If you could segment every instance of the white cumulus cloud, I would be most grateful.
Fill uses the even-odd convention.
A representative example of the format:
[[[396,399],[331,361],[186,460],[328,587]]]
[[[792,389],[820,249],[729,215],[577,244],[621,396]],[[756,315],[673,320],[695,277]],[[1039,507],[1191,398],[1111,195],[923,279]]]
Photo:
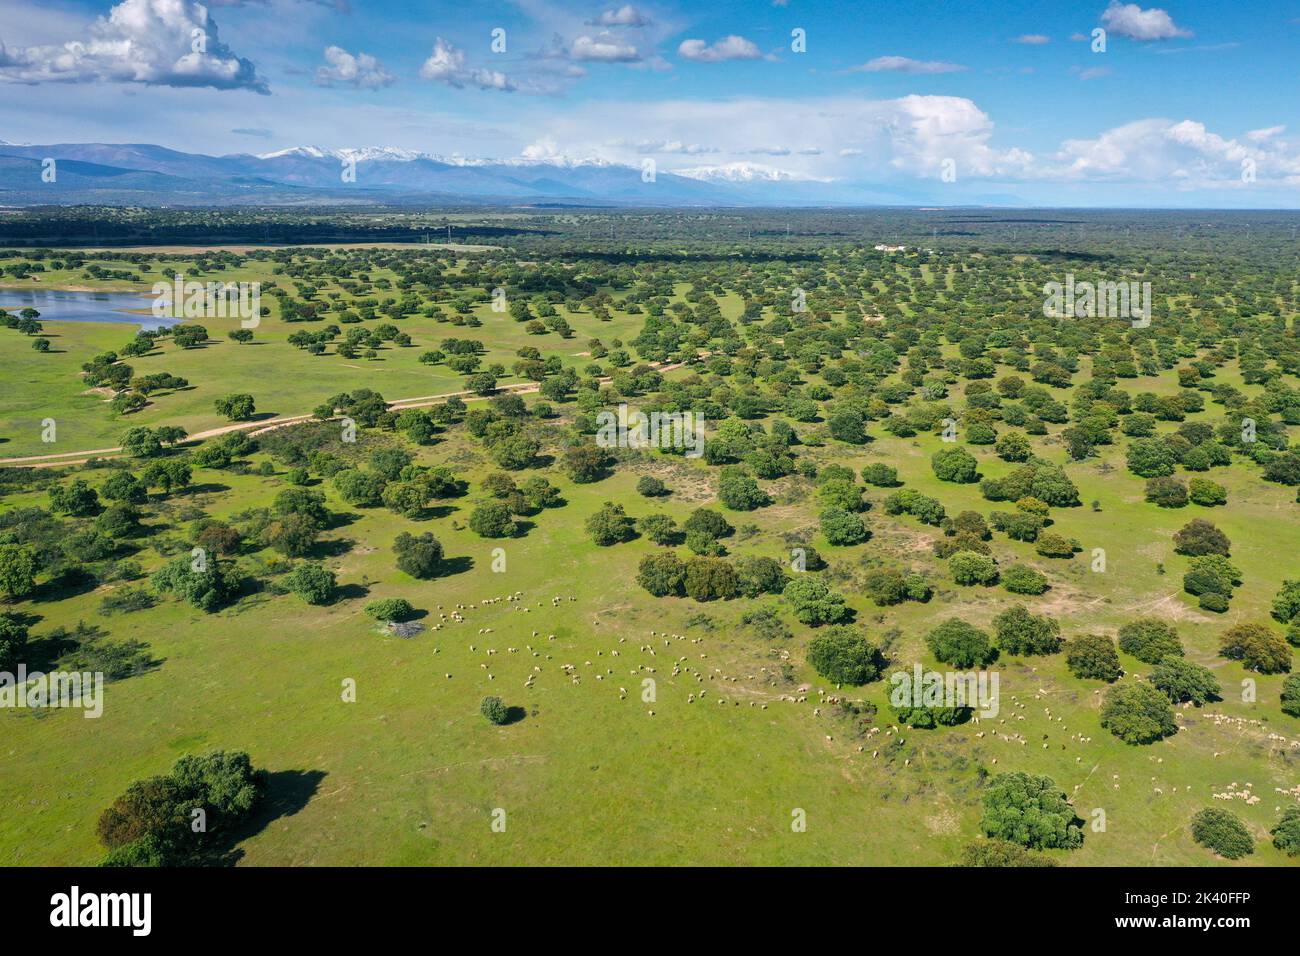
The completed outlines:
[[[1247,188],[1255,182],[1300,183],[1300,153],[1284,142],[1265,137],[1265,141],[1244,142],[1210,131],[1203,123],[1187,119],[1179,121],[1155,118],[1131,122],[1106,131],[1092,139],[1066,140],[1043,172],[1045,176],[1069,180],[1165,183],[1184,189],[1212,187]],[[1253,177],[1243,177],[1243,170],[1249,167]]]
[[[1143,9],[1135,3],[1122,4],[1117,0],[1113,0],[1101,16],[1101,23],[1111,33],[1137,40],[1157,40],[1192,37],[1192,32],[1179,27],[1165,10],[1160,8]]]
[[[624,63],[639,61],[641,58],[635,46],[621,41],[607,34],[603,34],[595,38],[588,36],[578,36],[570,46],[569,53],[574,60],[585,61]]]
[[[762,53],[752,41],[737,35],[730,35],[720,39],[711,45],[700,39],[686,39],[679,45],[678,52],[684,58],[698,62],[714,63],[735,60],[753,60],[762,58]]]
[[[505,74],[498,71],[467,66],[465,53],[440,37],[436,37],[433,50],[420,69],[421,78],[446,84],[455,88],[475,87],[487,90],[514,91],[517,87]]]
[[[210,87],[220,89],[244,89],[267,94],[268,88],[251,61],[233,53],[219,37],[217,25],[205,5],[195,0],[124,0],[92,24],[85,39],[73,39],[62,44],[10,49],[0,46],[0,80],[21,83],[63,82],[70,83],[110,82],[179,87]]]
[[[316,85],[329,86],[336,84],[351,85],[361,89],[378,89],[392,84],[396,78],[386,71],[376,58],[363,52],[354,55],[337,46],[329,46],[323,53],[327,64],[316,69],[315,78]]]
[[[630,4],[621,7],[604,11],[591,24],[608,27],[642,27],[650,25],[652,21],[649,17]]]

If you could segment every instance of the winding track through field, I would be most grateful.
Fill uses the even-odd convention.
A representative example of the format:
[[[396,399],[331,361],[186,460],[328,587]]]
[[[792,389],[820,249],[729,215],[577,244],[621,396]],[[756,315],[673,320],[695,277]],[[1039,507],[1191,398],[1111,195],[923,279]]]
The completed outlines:
[[[528,394],[538,392],[540,383],[527,382],[499,387],[492,395],[481,395],[465,390],[434,395],[400,399],[388,402],[389,410],[400,410],[430,406],[453,397],[460,397],[467,401],[484,400],[503,393]],[[0,466],[55,467],[83,464],[91,457],[101,457],[119,454],[123,450],[121,446],[54,454],[0,459]],[[234,423],[188,435],[186,442],[200,441],[233,432],[246,430],[255,435],[314,419],[314,414],[290,415],[260,421]],[[673,363],[649,363],[654,370],[660,372],[672,371],[686,366],[689,362],[681,361]],[[599,378],[602,383],[611,381],[609,376]],[[702,353],[698,358],[705,358],[710,353]]]

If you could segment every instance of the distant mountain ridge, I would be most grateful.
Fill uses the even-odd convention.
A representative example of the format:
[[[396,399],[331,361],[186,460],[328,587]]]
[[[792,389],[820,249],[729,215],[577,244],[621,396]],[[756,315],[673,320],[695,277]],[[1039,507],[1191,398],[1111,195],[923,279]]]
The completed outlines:
[[[662,172],[646,183],[639,169],[602,162],[579,162],[467,160],[386,147],[334,150],[308,146],[261,154],[204,155],[187,153],[149,144],[63,144],[23,146],[0,144],[0,203],[11,205],[94,203],[151,205],[227,203],[246,204],[354,203],[451,201],[472,204],[521,204],[555,202],[653,206],[736,205],[755,201],[724,187]],[[44,159],[55,159],[53,182],[42,179]]]
[[[0,143],[0,205],[296,205],[317,203],[515,205],[554,204],[659,207],[888,205],[916,203],[923,197],[910,191],[801,179],[768,167],[744,163],[643,176],[642,169],[599,160],[543,159],[474,159],[389,147],[342,149],[301,146],[260,154],[209,155],[183,152],[152,144],[82,144],[20,145]],[[53,180],[42,176],[46,158],[55,159]]]

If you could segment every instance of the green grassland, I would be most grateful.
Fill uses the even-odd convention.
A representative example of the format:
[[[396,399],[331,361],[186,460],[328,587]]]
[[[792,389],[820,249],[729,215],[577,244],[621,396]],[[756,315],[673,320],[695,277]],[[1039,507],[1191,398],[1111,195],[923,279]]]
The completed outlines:
[[[0,377],[7,385],[0,398],[0,457],[22,457],[115,447],[122,432],[132,426],[178,425],[192,434],[228,423],[214,409],[215,398],[240,391],[256,395],[259,416],[305,415],[327,395],[368,387],[393,400],[446,394],[464,389],[463,378],[444,366],[421,365],[419,356],[450,336],[484,341],[483,367],[499,362],[508,369],[500,385],[522,381],[509,374],[519,348],[530,345],[560,358],[565,366],[579,369],[587,363],[586,343],[593,335],[606,341],[634,335],[640,324],[637,317],[615,312],[607,322],[560,305],[555,308],[574,330],[572,338],[530,334],[507,314],[494,311],[486,301],[473,307],[481,326],[458,325],[413,315],[395,323],[413,340],[410,347],[381,347],[375,359],[344,360],[331,349],[318,356],[286,344],[294,331],[314,331],[328,322],[283,322],[278,299],[264,292],[262,302],[272,313],[260,320],[251,343],[237,344],[225,335],[240,326],[237,318],[187,320],[206,325],[212,338],[202,347],[182,348],[165,338],[152,353],[128,360],[138,376],[164,372],[189,380],[189,388],[155,393],[143,410],[118,416],[109,407],[110,396],[86,388],[79,377],[82,365],[98,354],[121,349],[138,330],[125,314],[123,324],[42,320],[42,335],[52,343],[49,353],[34,353],[27,338],[13,333],[0,340]],[[254,262],[216,274],[197,273],[191,261],[161,263],[143,274],[144,282],[129,285],[117,280],[84,280],[77,274],[55,270],[42,274],[40,281],[8,282],[5,288],[55,288],[64,286],[148,294],[156,281],[168,282],[176,271],[200,281],[261,282],[266,287],[275,280],[266,263]],[[42,442],[42,422],[49,417],[57,422],[57,442]],[[359,298],[325,282],[321,292],[339,292],[344,305]],[[392,279],[392,273],[375,272],[374,280]]]
[[[1211,620],[1181,597],[1169,536],[1187,517],[1141,503],[1141,484],[1106,458],[1071,471],[1088,507],[1060,513],[1059,528],[1082,541],[1086,553],[1068,561],[1040,559],[1028,545],[999,541],[998,558],[1026,560],[1049,574],[1054,590],[1024,603],[1059,619],[1067,634],[1109,630],[1141,612],[1176,621],[1191,658],[1213,668],[1226,689],[1223,703],[1180,711],[1181,733],[1152,747],[1128,747],[1099,728],[1094,683],[1071,678],[1061,657],[1001,662],[1003,717],[1029,744],[976,737],[988,724],[861,739],[825,708],[816,717],[817,689],[837,693],[803,662],[807,628],[787,642],[764,643],[738,622],[749,601],[707,605],[650,598],[632,582],[647,541],[596,549],[582,532],[582,520],[606,500],[628,501],[637,516],[660,508],[679,516],[712,498],[702,469],[657,455],[595,485],[575,485],[555,473],[568,505],[539,515],[527,536],[503,542],[482,540],[463,527],[471,497],[440,518],[413,523],[376,508],[329,535],[354,544],[331,564],[343,584],[360,584],[367,592],[323,609],[263,593],[210,616],[169,600],[151,611],[105,619],[95,610],[104,589],[30,607],[45,628],[88,620],[147,643],[164,664],[155,672],[110,685],[103,718],[5,713],[6,764],[23,770],[0,777],[0,861],[9,864],[93,863],[101,852],[92,833],[95,816],[132,780],[164,770],[182,752],[243,748],[282,780],[286,796],[310,793],[304,806],[274,820],[242,846],[247,864],[516,864],[579,863],[930,864],[950,862],[978,825],[979,768],[1047,773],[1072,795],[1080,817],[1105,809],[1107,825],[1061,861],[1080,864],[1210,864],[1213,856],[1191,842],[1185,822],[1230,783],[1252,783],[1261,803],[1231,802],[1260,838],[1289,798],[1272,791],[1295,786],[1300,750],[1270,733],[1300,742],[1300,726],[1275,710],[1280,678],[1260,677],[1257,703],[1243,704],[1231,690],[1248,674],[1216,656],[1217,635],[1246,608],[1265,606],[1287,569],[1276,558],[1300,548],[1300,525],[1276,520],[1288,503],[1281,490],[1227,475],[1234,510],[1218,514],[1247,581],[1228,616]],[[938,619],[956,614],[983,625],[1010,601],[1001,589],[954,589],[922,544],[931,529],[872,510],[873,541],[843,550],[812,540],[849,582],[861,559],[881,553],[907,557],[939,587],[932,603],[880,610],[845,587],[868,632],[901,631],[893,659],[931,663],[920,637]],[[942,497],[950,511],[982,505],[974,486],[940,485],[927,462],[939,441],[925,440],[881,439],[854,456],[832,449],[825,460],[894,462],[907,486]],[[411,526],[434,530],[451,558],[468,558],[473,568],[428,583],[394,572],[387,542]],[[281,478],[216,474],[179,499],[218,518],[271,501]],[[401,595],[437,616],[463,604],[465,621],[406,640],[382,636],[360,608],[369,599]],[[787,479],[774,506],[732,520],[758,525],[732,552],[780,555],[783,532],[808,524],[795,501],[802,480]],[[472,445],[452,440],[421,452],[422,462],[454,462],[472,479],[489,471]],[[489,692],[529,711],[524,721],[498,729],[478,717],[477,702]],[[636,498],[632,486],[644,472],[660,474],[676,492],[661,505]],[[763,679],[787,657],[806,693]],[[655,667],[658,702],[640,702],[640,667]],[[885,684],[862,689],[888,727]],[[1248,864],[1282,864],[1287,859],[1262,841]],[[1106,548],[1107,572],[1090,573],[1086,550]],[[492,832],[490,815],[498,806],[508,813],[505,833]],[[807,811],[807,832],[790,831],[792,809]],[[356,703],[340,699],[345,678],[356,680]],[[505,548],[506,571],[491,570],[496,546]],[[985,473],[995,476],[1007,466],[985,455]],[[332,510],[350,511],[324,484]],[[519,602],[479,605],[518,592]]]
[[[160,667],[108,686],[103,718],[89,721],[76,712],[0,712],[0,865],[94,864],[103,856],[94,821],[131,781],[166,771],[183,753],[243,749],[272,774],[269,805],[239,850],[248,865],[430,865],[670,864],[949,865],[979,833],[981,788],[987,774],[1018,769],[1053,777],[1086,822],[1082,849],[1047,853],[1062,865],[1224,865],[1188,833],[1190,816],[1210,805],[1237,812],[1256,836],[1256,852],[1235,865],[1295,866],[1266,836],[1300,783],[1300,722],[1277,708],[1283,676],[1257,676],[1218,655],[1219,636],[1236,622],[1262,619],[1300,551],[1294,488],[1264,482],[1249,461],[1208,473],[1228,489],[1228,507],[1163,509],[1144,501],[1144,482],[1126,470],[1123,438],[1082,462],[1068,462],[1056,424],[1033,447],[1076,482],[1083,506],[1052,509],[1053,529],[1082,545],[1073,559],[1048,559],[1000,534],[990,544],[999,563],[1024,562],[1046,573],[1053,587],[1040,597],[1013,596],[1000,587],[957,587],[929,547],[943,532],[881,509],[887,490],[868,488],[870,541],[836,548],[819,536],[814,482],[796,475],[762,483],[774,502],[751,513],[725,513],[738,532],[725,542],[729,554],[788,558],[792,542],[807,539],[830,563],[823,577],[846,595],[868,637],[889,642],[889,669],[936,665],[923,637],[939,621],[956,615],[982,627],[1016,602],[1058,620],[1067,638],[1153,615],[1176,625],[1189,659],[1215,671],[1224,700],[1177,709],[1179,733],[1149,746],[1127,746],[1099,726],[1101,683],[1072,677],[1062,656],[999,659],[1001,712],[996,719],[927,731],[893,727],[886,681],[845,689],[821,679],[805,659],[813,630],[791,620],[781,599],[713,601],[652,597],[635,583],[638,562],[657,547],[644,539],[596,548],[582,525],[606,500],[623,503],[634,518],[661,510],[681,522],[696,506],[717,506],[714,468],[650,451],[625,453],[609,478],[575,485],[552,456],[517,478],[540,472],[561,489],[566,504],[534,515],[520,538],[484,540],[465,525],[493,463],[461,426],[414,450],[421,465],[449,465],[470,489],[420,521],[345,504],[330,482],[315,482],[337,520],[319,550],[345,592],[325,608],[264,588],[211,615],[168,597],[149,610],[105,617],[99,604],[119,583],[55,592],[46,587],[14,608],[34,618],[33,639],[82,621],[148,644]],[[390,399],[455,392],[463,380],[416,358],[446,335],[483,338],[490,360],[510,365],[517,348],[531,344],[581,370],[586,339],[633,338],[642,318],[615,311],[612,323],[560,308],[575,337],[535,336],[483,304],[476,329],[411,317],[401,323],[416,345],[382,350],[376,363],[310,355],[283,342],[296,327],[271,315],[248,346],[225,340],[131,360],[138,372],[169,371],[193,383],[122,420],[77,384],[80,363],[130,337],[131,327],[48,322],[55,353],[36,355],[16,332],[0,335],[0,428],[5,456],[51,453],[36,437],[42,417],[59,420],[59,451],[108,447],[128,425],[178,424],[192,432],[221,424],[211,401],[233,390],[253,392],[261,412],[301,415],[332,393],[370,386]],[[149,502],[138,560],[151,572],[167,559],[148,544],[181,539],[199,514],[224,520],[269,503],[288,486],[280,463],[273,471],[196,469],[192,488]],[[949,513],[998,510],[972,485],[941,483],[930,469],[938,434],[896,439],[873,425],[866,445],[831,441],[799,450],[819,465],[889,463],[904,486],[938,498]],[[1180,585],[1188,559],[1173,552],[1172,534],[1193,517],[1210,517],[1228,536],[1244,581],[1224,615],[1201,611]],[[880,563],[921,572],[936,590],[931,601],[878,608],[863,594],[862,574]],[[400,532],[429,530],[443,543],[450,572],[423,582],[395,570],[391,542]],[[402,596],[426,612],[426,632],[407,640],[384,635],[362,609],[369,600]],[[791,639],[764,639],[741,619],[759,603],[776,605],[794,628]],[[866,732],[822,700],[838,695],[876,705],[875,733]],[[479,701],[491,693],[526,711],[521,721],[496,727],[479,716]],[[245,575],[274,579],[273,552],[250,544],[238,559]],[[1172,372],[1120,382],[1130,392],[1177,393],[1179,383]],[[21,490],[0,499],[0,512],[49,503],[45,492]],[[1013,469],[985,447],[968,446],[988,478]],[[641,475],[662,477],[672,494],[652,500],[634,492]],[[544,455],[557,456],[572,407],[549,430]],[[1214,800],[1214,793],[1249,788],[1260,800]],[[1232,363],[1215,378],[1249,391]],[[1151,668],[1121,653],[1127,680]],[[724,316],[736,318],[741,299],[717,295]],[[1187,418],[1218,423],[1223,410],[1208,408]],[[645,677],[658,684],[654,703],[640,699]],[[99,485],[109,472],[84,468],[77,475]],[[362,446],[400,440],[366,430]],[[794,810],[806,811],[806,832],[791,829]],[[1105,550],[1105,571],[1091,570],[1095,548]],[[505,832],[492,830],[495,810],[506,811]],[[1248,678],[1258,687],[1252,702],[1239,689]],[[355,681],[356,702],[343,700],[345,681]],[[1088,381],[1089,358],[1072,381]]]

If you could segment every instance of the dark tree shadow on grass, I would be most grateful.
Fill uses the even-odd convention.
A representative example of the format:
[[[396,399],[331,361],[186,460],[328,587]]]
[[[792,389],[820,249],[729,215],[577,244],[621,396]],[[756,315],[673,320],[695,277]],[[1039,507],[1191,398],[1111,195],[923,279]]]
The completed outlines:
[[[355,512],[349,512],[331,511],[325,530],[335,530],[339,528],[347,527],[358,521],[362,516]]]
[[[444,577],[467,572],[474,567],[474,559],[468,556],[457,557],[444,559],[439,567],[438,576]]]
[[[506,713],[506,717],[501,726],[507,726],[521,722],[526,719],[527,715],[525,708],[518,706],[508,706]]]
[[[256,812],[246,821],[222,834],[204,856],[201,865],[214,866],[234,866],[244,855],[244,851],[237,845],[263,832],[271,823],[282,818],[292,816],[302,810],[318,792],[326,772],[318,770],[290,770],[267,773],[265,792]]]
[[[32,596],[33,602],[38,603],[56,602],[92,592],[99,586],[93,575],[79,567],[68,567],[55,578],[37,587]]]
[[[38,671],[47,673],[53,669],[56,662],[65,654],[77,648],[79,642],[72,633],[60,628],[50,634],[40,637],[33,637],[21,652],[29,674]],[[95,626],[89,637],[93,639],[103,636],[105,632]]]
[[[182,490],[184,494],[188,495],[213,494],[230,491],[230,486],[216,482],[204,482],[187,486]]]
[[[350,583],[338,586],[335,592],[335,599],[333,603],[364,598],[369,595],[369,588],[363,585],[356,583]]]
[[[354,539],[344,538],[316,542],[311,548],[308,556],[317,560],[340,557],[351,551],[358,544]]]

